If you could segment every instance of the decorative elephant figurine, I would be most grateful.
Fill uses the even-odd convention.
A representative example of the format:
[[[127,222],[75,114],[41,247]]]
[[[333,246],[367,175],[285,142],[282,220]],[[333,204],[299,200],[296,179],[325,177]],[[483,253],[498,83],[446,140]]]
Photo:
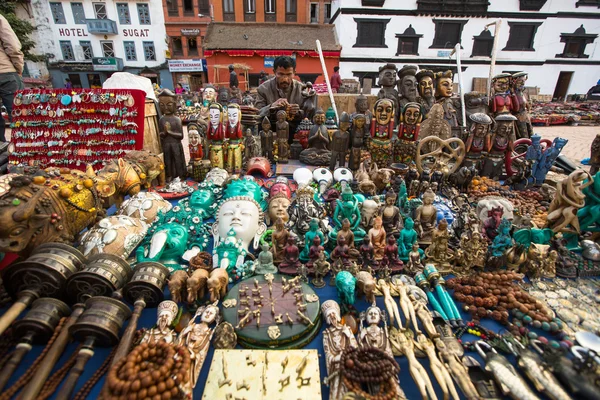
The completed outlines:
[[[169,290],[171,294],[171,300],[176,303],[180,303],[183,298],[183,294],[186,290],[186,284],[189,280],[187,272],[181,270],[177,270],[172,273],[169,278],[168,283]],[[189,284],[188,282],[188,288]]]
[[[196,269],[189,278],[187,282],[187,302],[190,304],[194,303],[198,299],[202,300],[205,294],[205,290],[209,277],[209,272],[204,269]]]
[[[211,272],[207,282],[207,286],[210,294],[210,301],[213,302],[221,299],[227,294],[228,288],[229,276],[226,269],[222,268],[216,268]]]

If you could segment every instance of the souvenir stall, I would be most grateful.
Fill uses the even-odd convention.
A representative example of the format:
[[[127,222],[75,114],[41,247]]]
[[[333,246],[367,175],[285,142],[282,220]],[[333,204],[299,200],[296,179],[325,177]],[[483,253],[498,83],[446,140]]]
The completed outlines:
[[[277,101],[258,109],[217,98],[215,89],[205,88],[200,120],[188,125],[186,143],[183,122],[176,114],[176,96],[166,89],[157,96],[162,113],[158,126],[164,157],[131,147],[80,172],[77,167],[94,163],[83,157],[70,164],[70,153],[59,156],[20,154],[19,144],[37,143],[32,150],[48,147],[54,133],[70,130],[60,149],[100,123],[98,135],[121,128],[126,140],[134,133],[129,121],[134,93],[96,91],[82,95],[56,94],[58,101],[32,94],[20,98],[12,129],[21,136],[11,157],[14,169],[0,179],[0,251],[17,259],[1,270],[6,300],[0,315],[0,359],[0,399],[282,399],[599,399],[600,265],[600,180],[597,140],[591,145],[593,170],[564,167],[561,173],[548,175],[567,140],[541,138],[532,127],[526,98],[522,96],[526,72],[494,76],[491,97],[471,95],[464,102],[453,95],[453,74],[387,64],[380,68],[380,91],[372,105],[366,96],[356,96],[352,113],[337,111],[333,95],[330,113],[319,108],[309,84],[298,89],[297,103]],[[61,119],[92,108],[93,121],[60,123]],[[189,146],[189,161],[184,154],[184,143]]]

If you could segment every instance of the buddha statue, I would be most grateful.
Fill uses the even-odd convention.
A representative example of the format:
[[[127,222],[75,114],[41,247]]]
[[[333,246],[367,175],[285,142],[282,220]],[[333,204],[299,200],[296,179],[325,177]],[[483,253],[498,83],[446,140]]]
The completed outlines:
[[[273,254],[270,252],[268,244],[262,244],[261,247],[262,251],[260,253],[258,257],[257,264],[258,264],[255,270],[255,274],[260,275],[272,274],[276,274],[278,271],[277,267],[273,264]]]
[[[269,198],[268,209],[268,214],[267,223],[271,226],[278,218],[282,219],[285,224],[289,221],[288,208],[292,202],[285,192],[278,192]]]
[[[383,222],[383,226],[385,230],[388,237],[392,236],[394,237],[398,237],[400,229],[402,225],[402,219],[400,213],[400,209],[395,205],[397,197],[396,193],[391,189],[386,192],[385,198],[385,205],[380,209],[379,214],[382,218]]]
[[[174,114],[177,112],[176,99],[176,95],[167,89],[165,89],[158,95],[159,105],[162,115],[159,121],[159,131],[163,152],[166,180],[170,181],[176,178],[185,179],[187,175],[187,170],[185,162],[185,155],[183,149],[182,141],[184,136],[182,122],[180,118]]]
[[[333,221],[334,225],[333,229],[329,234],[330,240],[333,240],[333,244],[337,242],[337,237],[338,233],[342,227],[343,220],[347,218],[350,223],[350,228],[354,235],[355,245],[361,242],[366,233],[360,226],[361,218],[360,211],[358,207],[358,201],[349,186],[345,186],[342,191],[341,198],[337,200],[337,203],[333,217]]]
[[[324,234],[320,231],[319,227],[319,223],[318,219],[314,218],[310,221],[309,227],[310,225],[309,231],[305,233],[304,240],[304,248],[300,254],[300,258],[301,262],[305,263],[309,261],[310,248],[313,244],[315,237],[319,237],[321,243],[325,243],[325,238]]]
[[[386,233],[383,227],[382,218],[378,215],[374,220],[373,228],[370,229],[368,233],[369,238],[374,250],[374,261],[379,262],[383,259],[384,255],[386,239]]]
[[[450,273],[450,263],[454,258],[453,250],[449,248],[448,243],[450,235],[448,231],[448,223],[446,219],[441,219],[437,227],[433,232],[431,245],[426,249],[425,254],[427,258],[427,262],[435,265],[439,272],[444,273]]]
[[[284,249],[290,234],[286,228],[282,219],[278,218],[275,224],[275,228],[272,233],[271,237],[272,241],[272,246],[271,250],[273,254],[274,258],[274,262],[277,266],[283,259]]]
[[[435,199],[435,194],[431,189],[427,189],[422,197],[423,204],[416,209],[415,216],[415,222],[416,230],[419,236],[419,244],[423,245],[427,245],[431,244],[433,231],[435,227],[437,216],[437,210],[433,203]]]
[[[300,153],[300,161],[306,164],[320,166],[329,166],[331,156],[330,145],[330,139],[329,134],[325,125],[325,114],[322,109],[318,109],[315,113],[313,120],[314,125],[311,128],[308,137],[308,147]]]
[[[212,231],[214,239],[214,245],[217,246],[228,234],[231,229],[235,232],[236,238],[242,241],[244,250],[248,251],[249,246],[252,242],[254,249],[258,247],[259,239],[266,230],[266,225],[264,222],[263,210],[265,209],[265,203],[262,191],[260,187],[254,180],[248,179],[237,179],[228,184],[224,191],[223,200],[218,209],[215,222],[212,227]]]
[[[415,243],[418,243],[418,235],[414,227],[414,220],[409,217],[404,220],[404,227],[401,231],[397,242],[398,246],[399,258],[404,262],[408,262],[410,253]],[[419,249],[418,250],[422,258],[423,250]]]

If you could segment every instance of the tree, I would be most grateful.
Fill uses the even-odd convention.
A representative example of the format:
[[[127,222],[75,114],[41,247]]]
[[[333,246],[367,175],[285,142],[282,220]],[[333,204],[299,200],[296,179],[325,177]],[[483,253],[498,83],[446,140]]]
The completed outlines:
[[[37,55],[32,53],[36,43],[28,36],[37,29],[29,21],[20,19],[16,14],[16,9],[20,4],[25,6],[29,2],[22,0],[0,0],[0,14],[5,17],[19,39],[21,43],[23,53],[26,60],[35,61],[44,61],[45,57],[42,55]]]

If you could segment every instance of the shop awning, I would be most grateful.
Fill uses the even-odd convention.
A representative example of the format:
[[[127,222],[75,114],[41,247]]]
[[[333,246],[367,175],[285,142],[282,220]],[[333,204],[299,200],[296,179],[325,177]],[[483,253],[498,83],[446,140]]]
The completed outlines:
[[[210,57],[217,53],[224,53],[230,56],[250,57],[255,55],[263,57],[292,56],[294,53],[298,56],[319,57],[318,52],[316,51],[304,51],[282,50],[247,50],[234,49],[230,50],[204,50],[204,57]],[[339,58],[341,51],[323,51],[324,58]]]

